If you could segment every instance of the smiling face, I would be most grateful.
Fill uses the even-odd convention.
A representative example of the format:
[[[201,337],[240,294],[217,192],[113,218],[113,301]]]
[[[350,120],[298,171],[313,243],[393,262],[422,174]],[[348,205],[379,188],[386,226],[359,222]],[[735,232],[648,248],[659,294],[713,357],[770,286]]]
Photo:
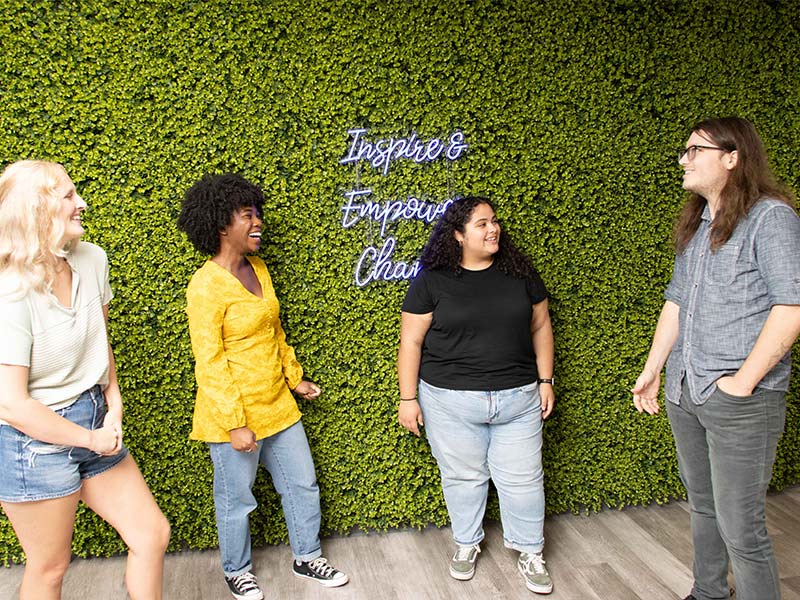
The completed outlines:
[[[455,237],[461,246],[462,254],[461,264],[466,268],[482,268],[491,264],[493,255],[498,252],[501,229],[493,209],[486,203],[476,205],[469,219],[465,224],[463,233],[459,231],[454,232]]]
[[[242,255],[257,252],[260,246],[261,240],[262,218],[256,207],[252,205],[237,209],[233,214],[230,223],[221,233],[221,243]]]
[[[735,150],[730,152],[720,149],[700,148],[696,152],[693,159],[689,159],[689,153],[684,154],[678,163],[684,168],[683,185],[684,189],[700,196],[715,205],[721,192],[728,180],[731,171],[735,168],[739,156]],[[703,130],[693,132],[686,143],[686,148],[693,146],[718,146]]]
[[[64,231],[61,242],[62,246],[78,239],[82,236],[85,230],[82,225],[82,212],[87,209],[87,204],[78,194],[72,181],[65,171],[59,179],[55,189],[56,196],[60,199],[61,203],[57,219],[63,223]]]

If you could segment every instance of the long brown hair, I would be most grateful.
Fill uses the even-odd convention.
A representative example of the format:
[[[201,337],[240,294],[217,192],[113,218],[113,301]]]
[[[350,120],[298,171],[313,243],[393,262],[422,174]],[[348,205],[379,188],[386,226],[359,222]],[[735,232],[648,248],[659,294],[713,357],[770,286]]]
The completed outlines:
[[[690,129],[728,152],[737,151],[738,157],[737,164],[730,172],[725,185],[720,194],[720,202],[713,220],[713,227],[710,234],[712,251],[719,249],[731,236],[740,219],[745,216],[756,202],[767,197],[782,201],[795,208],[793,192],[777,181],[769,167],[766,153],[761,139],[752,123],[740,117],[725,117],[704,120],[697,123]],[[678,253],[683,252],[699,226],[706,199],[695,193],[691,193],[676,222],[674,230],[675,247]]]

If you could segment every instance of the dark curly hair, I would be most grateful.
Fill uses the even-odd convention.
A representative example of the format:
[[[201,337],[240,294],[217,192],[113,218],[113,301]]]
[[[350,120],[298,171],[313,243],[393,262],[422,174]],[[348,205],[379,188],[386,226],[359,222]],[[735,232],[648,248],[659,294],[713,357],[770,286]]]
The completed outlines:
[[[254,206],[261,214],[264,202],[263,194],[260,188],[244,179],[241,175],[230,173],[219,175],[205,175],[188,190],[183,199],[180,213],[177,222],[178,228],[186,233],[189,240],[199,252],[209,255],[216,255],[220,248],[220,234],[232,221],[233,215],[240,208]]]
[[[460,274],[463,270],[461,266],[462,250],[455,237],[455,230],[464,233],[465,226],[477,206],[484,204],[495,210],[494,206],[487,198],[478,196],[467,196],[453,201],[438,221],[422,253],[420,260],[424,268],[429,270],[444,269]],[[515,246],[507,233],[501,230],[498,252],[494,255],[494,262],[503,273],[518,279],[526,279],[532,277],[535,271],[530,259]]]

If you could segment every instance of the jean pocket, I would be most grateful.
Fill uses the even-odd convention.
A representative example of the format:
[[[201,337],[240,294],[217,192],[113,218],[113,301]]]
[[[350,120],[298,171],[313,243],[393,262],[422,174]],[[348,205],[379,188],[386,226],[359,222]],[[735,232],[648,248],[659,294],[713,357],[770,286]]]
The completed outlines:
[[[40,455],[51,455],[66,452],[72,447],[70,446],[65,446],[48,443],[33,439],[25,443],[23,447],[31,454]]]
[[[67,453],[73,447],[52,444],[33,439],[31,439],[23,445],[23,455],[28,464],[29,468],[36,468],[37,459],[41,457],[55,457]],[[62,460],[58,457],[57,461]],[[43,458],[41,460],[47,460]]]
[[[743,402],[751,399],[758,395],[758,390],[755,390],[752,394],[745,396],[740,396],[729,393],[722,390],[719,386],[715,384],[715,391],[714,393],[719,395],[723,398],[727,400],[739,402]]]

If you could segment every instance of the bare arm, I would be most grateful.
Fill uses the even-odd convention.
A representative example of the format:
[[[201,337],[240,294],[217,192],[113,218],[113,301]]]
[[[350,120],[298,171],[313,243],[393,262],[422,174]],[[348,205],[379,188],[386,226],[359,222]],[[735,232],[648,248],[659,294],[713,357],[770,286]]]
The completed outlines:
[[[661,372],[679,333],[679,322],[680,306],[670,301],[666,301],[661,312],[651,346],[649,354],[642,372],[637,379],[632,391],[634,405],[639,412],[643,411],[649,414],[659,413],[658,396],[660,385]]]
[[[117,377],[114,354],[109,341],[108,346],[109,367],[108,376],[108,385],[103,389],[108,411],[104,420],[104,426],[108,426],[114,429],[118,435],[118,448],[121,447],[122,439],[122,427],[123,405],[122,399]],[[108,305],[103,305],[103,312],[107,328],[108,318]]]
[[[55,445],[84,447],[100,454],[113,454],[118,447],[118,433],[111,427],[106,426],[94,431],[86,429],[58,415],[28,394],[28,367],[12,365],[0,365],[0,389],[4,390],[0,397],[0,418],[32,438]]]
[[[745,397],[750,395],[761,380],[781,359],[790,349],[800,333],[800,305],[775,305],[771,310],[765,323],[750,353],[735,375],[720,378],[717,382],[717,386],[725,392],[733,395]]]
[[[532,340],[539,377],[547,379],[553,378],[554,368],[554,339],[551,321],[548,308],[548,302],[546,299],[533,306],[533,315],[531,323]],[[542,416],[545,420],[551,413],[555,402],[554,390],[552,384],[545,383],[540,385]]]
[[[400,392],[400,398],[405,399],[416,398],[423,341],[432,321],[433,313],[419,314],[402,312],[401,321],[400,347],[398,353],[397,367]],[[398,410],[398,422],[405,428],[416,435],[420,436],[419,427],[423,423],[421,410],[417,401],[401,401]]]

